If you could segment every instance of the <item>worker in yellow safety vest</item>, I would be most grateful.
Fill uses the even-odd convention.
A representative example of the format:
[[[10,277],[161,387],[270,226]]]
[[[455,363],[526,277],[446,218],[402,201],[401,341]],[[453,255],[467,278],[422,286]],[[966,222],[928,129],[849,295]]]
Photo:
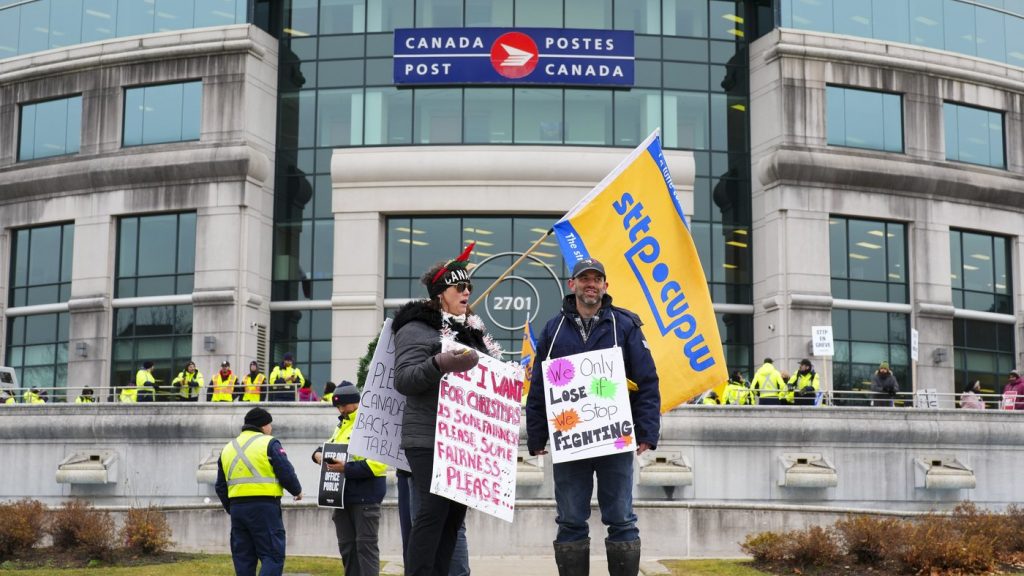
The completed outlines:
[[[732,374],[726,385],[723,394],[722,404],[737,405],[748,405],[753,403],[752,395],[742,374],[739,370],[735,370]]]
[[[282,363],[274,368],[271,372],[269,379],[271,390],[268,396],[268,400],[273,401],[297,401],[296,390],[306,382],[301,371],[293,365],[293,357],[291,353],[284,354]]]
[[[231,402],[234,400],[235,386],[237,378],[230,369],[230,364],[227,360],[221,363],[220,371],[214,375],[211,381],[212,395],[211,401],[215,402]]]
[[[302,500],[302,486],[280,442],[272,436],[272,415],[261,407],[255,407],[247,412],[240,435],[226,444],[221,453],[215,490],[224,509],[231,515],[230,547],[236,574],[255,575],[258,561],[261,566],[260,574],[282,574],[286,553],[286,534],[281,512],[281,498],[286,489],[297,500]]]
[[[332,403],[332,399],[337,386],[334,382],[327,381],[324,388],[324,393],[321,399],[321,402],[326,403]]]
[[[76,398],[75,403],[77,404],[90,403],[94,403],[95,401],[94,391],[90,388],[83,388],[81,394]]]
[[[703,405],[720,405],[718,394],[713,390],[711,390],[703,397],[702,402]]]
[[[145,361],[142,368],[136,372],[134,385],[129,385],[121,389],[119,400],[123,403],[133,403],[139,401],[139,392],[143,392],[146,399],[145,393],[151,400],[155,379],[152,372],[155,366],[154,361]]]
[[[820,390],[820,379],[809,359],[804,358],[800,362],[798,372],[792,375],[788,382],[788,398],[790,402],[795,405],[800,405],[811,406],[815,405],[817,394]]]
[[[40,404],[45,403],[42,393],[36,387],[32,387],[26,390],[23,394],[23,403],[28,404]]]
[[[8,404],[16,404],[16,399],[14,395],[10,393],[7,389],[0,389],[0,403],[7,405]]]
[[[263,388],[265,380],[265,375],[260,371],[258,362],[251,361],[249,367],[249,373],[243,379],[244,393],[242,399],[245,402],[258,402],[262,400]]]
[[[177,375],[172,381],[172,386],[178,386],[178,401],[197,402],[201,394],[201,390],[205,383],[203,375],[198,371],[194,361],[189,361],[184,370]]]
[[[757,399],[757,403],[761,405],[779,405],[786,392],[787,387],[778,370],[774,367],[772,358],[765,358],[763,364],[757,371],[751,381],[751,390]]]

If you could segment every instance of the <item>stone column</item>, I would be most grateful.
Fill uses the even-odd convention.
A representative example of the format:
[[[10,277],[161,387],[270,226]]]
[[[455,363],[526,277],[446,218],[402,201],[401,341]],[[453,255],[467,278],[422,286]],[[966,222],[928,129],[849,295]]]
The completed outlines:
[[[74,235],[71,297],[68,303],[69,315],[68,387],[91,386],[98,398],[106,399],[110,389],[112,348],[112,312],[110,303],[113,292],[113,278],[116,267],[116,221],[108,214],[78,217],[74,223]],[[84,344],[83,355],[78,352],[80,344]]]

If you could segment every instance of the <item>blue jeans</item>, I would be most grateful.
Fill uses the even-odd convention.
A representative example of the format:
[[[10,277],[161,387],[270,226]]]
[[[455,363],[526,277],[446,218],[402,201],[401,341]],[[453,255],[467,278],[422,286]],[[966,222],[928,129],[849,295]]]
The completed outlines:
[[[286,536],[279,503],[266,501],[232,502],[230,507],[231,527],[230,544],[236,576],[255,576],[258,560],[260,564],[260,576],[281,576],[284,567],[286,548]]]
[[[637,518],[633,511],[632,498],[634,452],[623,453],[557,464],[553,468],[558,530],[555,542],[562,543],[584,540],[589,536],[588,520],[591,514],[591,500],[595,473],[597,477],[597,495],[603,523],[608,527],[608,541],[623,542],[638,540],[640,534],[636,526]]]

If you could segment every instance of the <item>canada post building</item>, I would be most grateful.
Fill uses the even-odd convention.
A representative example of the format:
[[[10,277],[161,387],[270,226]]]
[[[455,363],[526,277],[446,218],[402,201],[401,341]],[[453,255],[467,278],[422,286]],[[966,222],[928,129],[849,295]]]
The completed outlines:
[[[426,296],[419,274],[476,241],[474,283],[479,294],[652,131],[658,130],[710,287],[729,368],[750,376],[766,356],[787,373],[810,354],[811,326],[832,326],[835,352],[827,375],[836,390],[862,390],[881,361],[889,362],[904,392],[924,387],[952,393],[975,379],[1000,392],[1009,370],[1024,363],[1024,0],[4,0],[0,2],[0,295],[2,364],[14,368],[22,387],[56,388],[51,398],[72,401],[88,385],[106,402],[109,388],[129,382],[144,361],[154,361],[157,381],[170,381],[192,358],[208,379],[225,359],[241,374],[255,358],[265,372],[288,351],[318,391],[327,380],[355,379],[357,364],[386,317],[408,299]],[[516,358],[526,320],[538,330],[559,308],[568,274],[555,240],[549,237],[475,309]]]

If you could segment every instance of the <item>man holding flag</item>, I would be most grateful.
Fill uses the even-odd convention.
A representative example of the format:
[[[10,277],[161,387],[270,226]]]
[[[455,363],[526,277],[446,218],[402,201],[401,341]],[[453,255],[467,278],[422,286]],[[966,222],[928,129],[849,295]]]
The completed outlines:
[[[529,451],[533,455],[546,454],[549,431],[547,426],[542,361],[600,349],[621,347],[630,385],[630,399],[638,454],[656,447],[660,431],[660,396],[658,375],[637,315],[623,308],[613,307],[603,264],[595,259],[586,259],[575,264],[568,286],[571,293],[565,298],[561,313],[547,323],[539,340],[526,408]],[[589,574],[589,532],[590,502],[596,473],[602,520],[607,527],[606,550],[610,576],[637,576],[639,568],[641,544],[632,505],[634,455],[631,451],[555,464],[553,468],[558,530],[554,544],[555,558],[560,576],[585,576]]]

